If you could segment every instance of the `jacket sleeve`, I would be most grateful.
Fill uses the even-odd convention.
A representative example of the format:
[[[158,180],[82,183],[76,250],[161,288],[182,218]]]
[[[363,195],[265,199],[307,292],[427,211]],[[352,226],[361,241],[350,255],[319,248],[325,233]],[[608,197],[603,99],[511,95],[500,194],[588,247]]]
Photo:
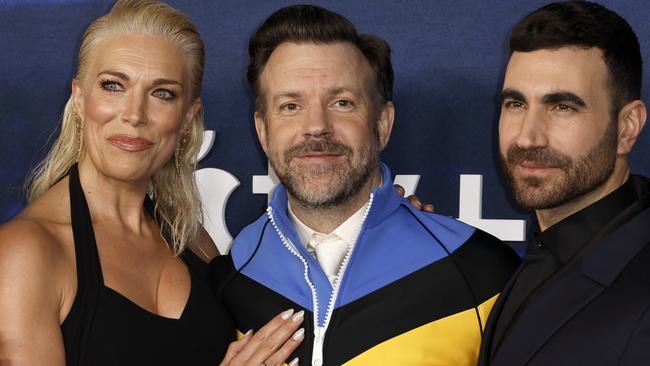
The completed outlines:
[[[650,365],[650,304],[645,310],[631,336],[628,342],[625,350],[621,358],[619,365],[625,366],[642,365]]]

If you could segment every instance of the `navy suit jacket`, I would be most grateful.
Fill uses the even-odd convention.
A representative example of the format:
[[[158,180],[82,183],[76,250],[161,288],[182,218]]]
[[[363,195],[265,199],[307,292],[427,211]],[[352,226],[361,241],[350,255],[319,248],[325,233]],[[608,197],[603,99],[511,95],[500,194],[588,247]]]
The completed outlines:
[[[537,296],[527,303],[518,320],[503,337],[498,348],[493,349],[495,320],[500,313],[513,284],[513,280],[507,285],[494,307],[487,323],[479,361],[479,366],[560,365],[593,365],[650,365],[650,195],[648,191],[650,180],[640,177],[632,177],[642,198],[626,209],[596,235],[580,258],[564,271],[555,276]]]

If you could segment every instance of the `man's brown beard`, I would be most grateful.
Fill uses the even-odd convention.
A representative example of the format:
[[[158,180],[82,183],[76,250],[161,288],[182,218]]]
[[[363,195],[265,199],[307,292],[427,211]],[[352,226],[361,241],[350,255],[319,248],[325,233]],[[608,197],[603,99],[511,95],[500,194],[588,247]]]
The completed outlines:
[[[340,142],[328,138],[308,140],[299,145],[293,146],[285,150],[283,156],[271,151],[269,153],[269,160],[279,179],[289,194],[306,207],[313,208],[330,208],[340,205],[359,192],[368,181],[379,163],[379,136],[375,130],[373,140],[367,148],[360,151],[356,157],[352,148]],[[336,155],[344,156],[347,162],[344,166],[338,165],[332,169],[325,170],[318,167],[300,169],[291,164],[294,158],[310,152],[321,152]],[[324,190],[318,192],[314,189],[309,188],[310,178],[325,174],[330,175],[331,179],[327,187],[317,187]],[[282,167],[277,165],[278,161],[283,161]]]
[[[575,159],[557,152],[549,148],[542,148],[524,149],[514,145],[510,147],[505,155],[501,154],[500,159],[502,167],[512,188],[515,199],[524,208],[534,210],[554,208],[561,206],[579,196],[591,191],[600,186],[609,178],[613,171],[616,159],[617,141],[617,124],[611,121],[604,135],[585,156]],[[514,174],[514,168],[524,160],[540,167],[551,167],[560,169],[562,173],[561,177],[552,181],[534,176],[518,178]]]

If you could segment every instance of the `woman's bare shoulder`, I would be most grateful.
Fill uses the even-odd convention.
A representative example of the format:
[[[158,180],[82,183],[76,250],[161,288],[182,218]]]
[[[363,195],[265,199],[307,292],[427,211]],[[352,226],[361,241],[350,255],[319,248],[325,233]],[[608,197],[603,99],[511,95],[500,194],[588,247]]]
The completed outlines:
[[[49,268],[62,258],[65,254],[63,239],[57,232],[61,230],[51,223],[26,214],[22,214],[0,227],[0,268],[5,267],[6,262],[19,263],[22,265],[32,265],[45,266]]]
[[[0,269],[8,262],[15,264],[19,263],[23,265],[33,265],[44,266],[50,270],[54,270],[53,266],[59,266],[62,260],[74,253],[69,212],[69,200],[60,194],[59,189],[55,189],[29,205],[10,221],[0,226]]]
[[[42,303],[43,308],[50,309],[58,314],[58,305],[62,295],[62,280],[64,271],[60,264],[64,262],[65,255],[55,237],[44,227],[39,222],[22,217],[18,217],[0,227],[0,280],[0,293],[7,299],[14,299],[0,302],[0,310],[11,310],[23,307],[33,309],[36,303]]]

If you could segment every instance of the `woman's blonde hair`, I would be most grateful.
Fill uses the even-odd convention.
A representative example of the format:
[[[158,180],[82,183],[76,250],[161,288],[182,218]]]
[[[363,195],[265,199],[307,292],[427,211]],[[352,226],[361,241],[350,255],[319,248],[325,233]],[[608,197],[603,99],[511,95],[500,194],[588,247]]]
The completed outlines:
[[[90,55],[98,43],[110,37],[119,35],[142,34],[164,38],[183,50],[191,82],[192,101],[198,98],[200,94],[204,65],[204,45],[196,28],[184,14],[160,2],[148,0],[118,0],[109,13],[92,22],[85,32],[79,52],[76,79],[81,81],[86,77],[91,60]],[[202,109],[199,109],[190,123],[188,129],[180,134],[179,145],[173,157],[153,176],[149,185],[148,194],[154,202],[154,217],[158,224],[163,237],[176,255],[180,254],[188,243],[197,241],[202,219],[202,208],[194,176],[196,165],[196,156],[201,146],[204,128]],[[77,162],[83,147],[83,139],[79,130],[81,122],[75,110],[73,99],[71,95],[64,109],[60,132],[48,154],[33,170],[28,181],[28,198],[30,202],[37,199],[67,174],[72,165]]]

